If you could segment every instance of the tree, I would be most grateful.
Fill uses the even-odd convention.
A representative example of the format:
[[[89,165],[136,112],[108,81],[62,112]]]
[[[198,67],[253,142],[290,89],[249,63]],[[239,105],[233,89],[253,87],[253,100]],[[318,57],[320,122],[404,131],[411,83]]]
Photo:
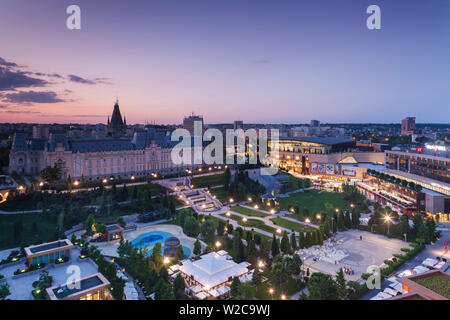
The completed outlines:
[[[178,261],[183,260],[184,258],[184,254],[183,249],[181,245],[179,245],[176,250],[175,256],[175,260]]]
[[[238,288],[238,295],[234,297],[239,300],[254,300],[256,292],[256,288],[254,287],[249,283],[240,283],[239,287]]]
[[[193,251],[194,255],[199,255],[201,252],[201,245],[198,239],[197,239],[194,244],[194,248]]]
[[[9,296],[11,294],[9,289],[9,285],[6,283],[0,286],[0,300],[5,300],[7,296]]]
[[[338,231],[343,232],[341,231],[345,231],[345,224],[343,215],[341,211],[339,211],[337,217],[337,225]]]
[[[251,263],[251,264],[255,264],[258,256],[258,252],[256,248],[255,241],[251,239],[246,243],[248,243],[247,248],[247,261]]]
[[[158,265],[160,265],[161,264],[163,260],[162,255],[162,246],[160,242],[159,242],[155,244],[152,251],[152,255],[151,257],[154,262]]]
[[[300,231],[299,236],[299,242],[298,247],[301,249],[305,248],[306,245],[305,240],[305,235],[303,231]]]
[[[155,286],[155,299],[158,300],[175,300],[175,297],[172,286],[167,282],[160,278]]]
[[[58,167],[51,167],[49,166],[45,168],[40,172],[40,179],[43,181],[47,182],[50,186],[55,182],[60,180],[62,175],[61,173],[61,169]]]
[[[312,237],[311,241],[312,245],[318,245],[320,244],[319,235],[318,236],[319,231],[317,229],[313,229],[315,230],[312,230]]]
[[[223,220],[219,220],[217,224],[217,235],[219,236],[223,236],[225,228],[225,222]]]
[[[258,268],[255,268],[253,274],[252,281],[253,285],[258,286],[262,281],[262,275]]]
[[[280,244],[281,251],[285,254],[289,254],[291,251],[291,247],[289,241],[288,236],[286,231],[284,231],[281,241],[281,246]]]
[[[427,218],[424,225],[424,237],[426,242],[429,243],[434,241],[436,237],[435,238],[436,223],[433,219],[429,218]]]
[[[233,245],[232,243],[234,259],[237,263],[243,262],[245,258],[244,247],[240,235],[236,231],[233,237]]]
[[[338,291],[338,294],[340,299],[344,299],[347,294],[347,291],[345,278],[344,273],[342,268],[340,268],[336,275],[336,283]]]
[[[307,287],[309,294],[309,300],[339,300],[338,288],[336,282],[332,279],[331,275],[325,274],[320,272],[316,272],[312,274],[307,283]]]
[[[344,217],[344,222],[345,228],[350,229],[352,226],[351,218],[349,213],[350,212],[346,211]]]
[[[197,221],[194,217],[191,216],[187,216],[185,220],[183,230],[185,234],[191,237],[197,237],[199,233],[200,229]]]
[[[106,225],[105,225],[101,223],[97,223],[96,226],[96,230],[97,232],[102,234],[105,235],[106,233],[106,229],[107,231]]]
[[[238,277],[234,277],[231,284],[230,289],[232,297],[237,297],[239,294],[239,288],[241,283]]]
[[[297,242],[295,233],[294,230],[291,234],[291,246],[293,251],[297,250]]]
[[[229,167],[227,167],[224,174],[224,186],[225,190],[227,190],[228,192],[229,189],[231,177],[231,175]]]
[[[90,214],[87,218],[85,222],[85,228],[87,233],[89,234],[94,230],[95,226],[95,218],[93,214]]]
[[[305,247],[308,248],[312,245],[312,236],[311,231],[306,231],[305,243]]]
[[[202,238],[206,241],[204,242],[210,243],[214,240],[215,232],[215,228],[214,223],[210,220],[206,220],[201,226],[201,232]]]
[[[125,284],[125,280],[124,280],[121,278],[117,278],[112,281],[111,280],[111,284],[112,290],[111,291],[112,297],[116,300],[122,300],[123,298]]]
[[[174,280],[173,284],[174,294],[176,298],[176,299],[180,299],[184,294],[185,286],[186,288],[185,282],[183,276],[182,277],[180,273],[178,273]]]
[[[273,236],[271,248],[272,257],[276,257],[280,252],[279,248],[278,241],[276,238],[275,234],[273,234]]]

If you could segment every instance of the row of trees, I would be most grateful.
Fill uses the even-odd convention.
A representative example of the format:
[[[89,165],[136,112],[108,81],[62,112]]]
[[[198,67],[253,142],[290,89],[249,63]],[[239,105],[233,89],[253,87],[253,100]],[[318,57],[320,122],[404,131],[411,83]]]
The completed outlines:
[[[368,168],[367,173],[372,176],[386,181],[403,187],[403,188],[407,188],[411,190],[416,192],[420,192],[422,190],[422,186],[411,181],[411,182],[398,178],[388,174],[379,172],[375,170],[369,169]]]

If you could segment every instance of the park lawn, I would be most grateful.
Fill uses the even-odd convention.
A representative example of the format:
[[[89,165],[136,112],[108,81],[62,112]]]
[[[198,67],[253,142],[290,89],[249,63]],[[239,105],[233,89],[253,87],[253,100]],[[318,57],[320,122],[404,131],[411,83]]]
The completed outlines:
[[[224,203],[228,201],[228,193],[223,186],[218,188],[214,188],[210,189],[211,194],[216,196],[216,197],[220,202]]]
[[[338,208],[342,210],[349,210],[350,208],[348,201],[343,200],[342,198],[344,194],[342,193],[323,192],[319,194],[317,190],[311,190],[308,192],[299,192],[291,194],[288,198],[279,198],[280,208],[282,210],[288,210],[289,205],[299,206],[300,210],[300,215],[302,215],[303,209],[306,208],[308,209],[310,214],[319,213],[325,213],[325,203],[330,203],[334,208]],[[292,215],[296,219],[300,219],[299,215]]]
[[[233,215],[232,213],[230,217],[228,217],[224,214],[221,214],[223,217],[234,220],[241,226],[248,228],[257,228],[264,231],[271,233],[275,233],[277,231],[273,227],[267,226],[263,221],[254,219],[249,219],[244,223],[241,216]]]
[[[195,188],[204,188],[210,186],[224,185],[225,183],[225,177],[224,173],[219,173],[221,174],[207,175],[208,176],[193,177],[191,181]]]
[[[229,209],[232,211],[249,216],[264,217],[270,216],[267,214],[254,210],[245,207],[237,206],[233,206]]]
[[[288,299],[292,295],[303,289],[303,285],[301,284],[301,280],[297,280],[291,277],[290,277],[280,285],[274,281],[269,280],[260,284],[256,288],[256,292],[255,297],[259,300],[281,300],[281,295],[284,294]],[[269,292],[269,288],[273,288],[274,292],[272,296]],[[264,276],[268,276],[265,273]]]
[[[311,228],[305,226],[301,224],[290,221],[279,217],[269,219],[276,225],[290,230],[293,230],[297,232],[304,231],[306,231]]]
[[[40,239],[44,242],[48,242],[54,240],[56,228],[56,223],[45,219],[38,213],[31,213],[27,214],[0,215],[0,250],[34,244]],[[22,221],[22,226],[21,241],[15,241],[13,232],[14,228],[14,221]],[[36,222],[38,234],[38,238],[34,236],[31,231],[33,222]]]
[[[128,193],[130,195],[132,194],[134,187],[136,187],[139,195],[140,192],[144,190],[149,190],[152,195],[157,195],[161,193],[165,193],[167,190],[166,188],[158,184],[150,183],[146,184],[142,184],[134,186],[127,185]],[[120,189],[120,188],[121,187],[117,188]]]

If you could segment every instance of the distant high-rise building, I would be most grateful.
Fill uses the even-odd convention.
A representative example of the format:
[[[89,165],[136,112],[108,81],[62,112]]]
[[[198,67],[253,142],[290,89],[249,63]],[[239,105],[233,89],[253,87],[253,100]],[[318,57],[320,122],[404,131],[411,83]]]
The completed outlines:
[[[126,125],[126,121],[125,116],[122,120],[122,118],[119,106],[118,101],[116,101],[111,118],[111,121],[108,116],[107,127],[108,135],[111,136],[117,137],[125,134],[127,126]]]
[[[310,122],[310,126],[313,127],[319,127],[320,125],[320,121],[318,120],[311,120]]]
[[[33,139],[45,139],[49,137],[49,126],[47,125],[36,125],[34,126],[33,127],[33,133],[32,135]]]
[[[411,135],[415,133],[416,128],[415,124],[416,118],[414,117],[407,117],[401,121],[401,134],[404,135]]]
[[[235,120],[233,126],[234,130],[240,129],[244,129],[244,125],[242,120]]]
[[[201,122],[202,134],[204,131],[204,126],[203,117],[201,116],[196,115],[192,114],[192,115],[185,117],[183,121],[183,128],[189,131],[191,135],[195,135],[194,130],[195,121],[196,122]]]

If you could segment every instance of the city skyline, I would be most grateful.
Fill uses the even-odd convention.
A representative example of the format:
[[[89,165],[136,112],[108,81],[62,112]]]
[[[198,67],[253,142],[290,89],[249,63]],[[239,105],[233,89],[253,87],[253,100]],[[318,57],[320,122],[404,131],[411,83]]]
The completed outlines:
[[[68,30],[65,26],[67,2],[42,1],[38,4],[24,1],[5,1],[0,18],[0,29],[6,30],[0,55],[0,122],[71,123],[105,123],[117,96],[129,124],[149,122],[179,124],[183,117],[193,112],[205,116],[205,123],[230,123],[234,120],[242,120],[246,123],[308,123],[310,119],[318,119],[325,123],[399,123],[404,117],[415,116],[419,123],[448,123],[450,93],[446,88],[450,66],[447,58],[450,47],[446,38],[450,25],[443,9],[450,5],[437,1],[420,2],[416,1],[376,1],[382,12],[382,30],[367,30],[366,25],[368,1],[323,1],[319,4],[300,2],[229,2],[224,3],[200,1],[194,5],[181,2],[176,6],[159,1],[126,4],[122,1],[77,1],[82,13],[82,30]]]

